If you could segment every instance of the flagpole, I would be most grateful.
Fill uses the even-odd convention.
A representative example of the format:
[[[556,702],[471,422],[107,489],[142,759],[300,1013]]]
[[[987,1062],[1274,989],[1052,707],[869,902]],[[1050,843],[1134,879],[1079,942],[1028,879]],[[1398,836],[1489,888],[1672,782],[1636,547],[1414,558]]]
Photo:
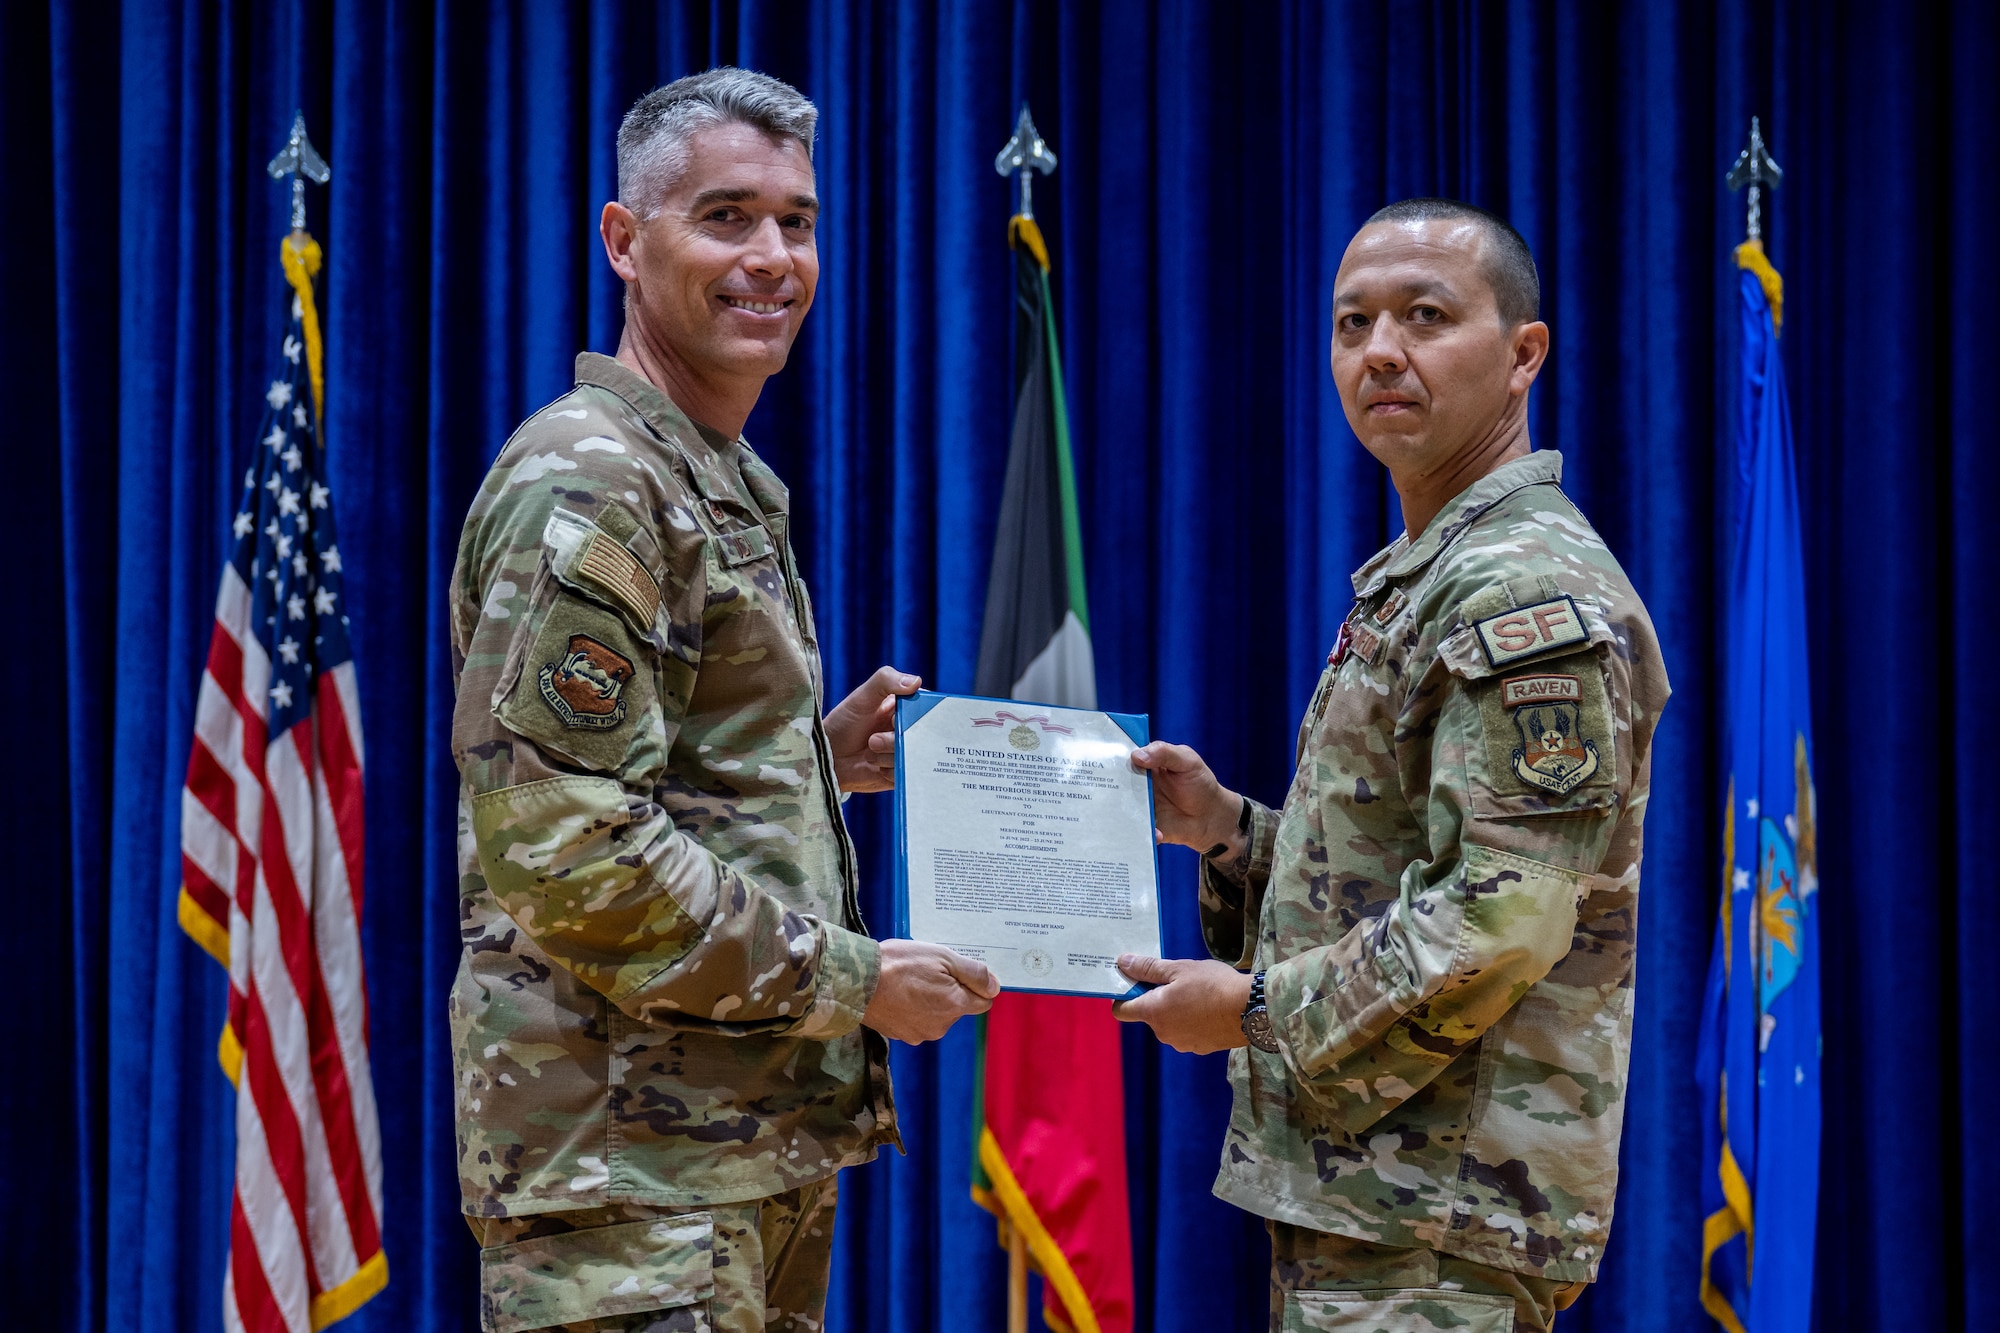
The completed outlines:
[[[308,138],[302,112],[297,112],[286,145],[267,165],[267,172],[272,179],[281,180],[290,177],[292,203],[290,216],[292,233],[296,238],[306,232],[305,185],[308,181],[324,186],[330,179],[330,169]]]
[[[1762,241],[1761,190],[1764,185],[1776,190],[1782,182],[1784,172],[1770,156],[1761,134],[1760,118],[1753,115],[1747,144],[1725,176],[1725,183],[1732,192],[1748,186],[1747,240]]]
[[[1768,259],[1762,240],[1762,189],[1778,189],[1783,179],[1783,170],[1770,155],[1761,133],[1760,119],[1753,115],[1747,144],[1725,176],[1725,185],[1733,192],[1747,187],[1746,240],[1734,251],[1738,265],[1757,274],[1764,288],[1773,319],[1774,330],[1782,332],[1783,291],[1781,278]]]
[[[1724,178],[1730,190],[1747,190],[1746,238],[1734,251],[1741,318],[1735,459],[1747,489],[1738,500],[1723,698],[1730,779],[1723,828],[1724,876],[1698,1050],[1697,1081],[1704,1108],[1700,1296],[1702,1307],[1727,1333],[1789,1333],[1810,1323],[1822,1121],[1813,785],[1809,765],[1810,681],[1790,418],[1776,342],[1782,319],[1782,279],[1763,248],[1765,193],[1784,179],[1753,117],[1746,146]]]
[[[1046,1328],[1084,1333],[1132,1333],[1135,1302],[1119,1025],[1103,1007],[1046,993],[1004,995],[981,1021],[974,1109],[978,1150],[971,1172],[973,1198],[1001,1219],[995,1239],[1010,1259],[1010,1331]],[[1032,212],[1032,178],[1053,171],[1056,157],[1023,105],[1009,142],[993,162],[997,173],[1020,183],[1019,208],[1007,222],[1013,274],[1014,411],[974,683],[978,694],[1088,711],[1098,707],[1075,467],[1046,242]],[[1031,1314],[1029,1270],[1040,1277],[1041,1319]]]
[[[1018,174],[1021,194],[1018,216],[1033,219],[1032,183],[1034,172],[1052,173],[1057,165],[1056,157],[1036,128],[1028,108],[1024,102],[1014,132],[995,159],[995,171],[1005,178]]]
[[[310,142],[302,112],[297,112],[285,146],[267,165],[267,174],[276,181],[290,177],[291,198],[290,231],[280,246],[281,264],[304,305],[303,327],[316,421],[315,437],[318,449],[326,448],[324,413],[324,354],[316,306],[311,297],[311,289],[322,263],[322,250],[306,229],[305,186],[308,181],[324,186],[330,179],[330,167]]]
[[[995,171],[1003,177],[1019,176],[1020,207],[1009,227],[1010,245],[1014,239],[1015,229],[1023,225],[1033,231],[1032,179],[1037,171],[1047,175],[1055,169],[1058,160],[1036,128],[1027,105],[1023,103],[1013,134],[995,158]],[[1002,1217],[1008,1252],[1008,1298],[1007,1333],[1027,1333],[1029,1313],[1028,1288],[1028,1243],[1023,1230],[1010,1218]],[[1039,242],[1031,242],[1031,246],[1039,252]]]
[[[1010,1222],[1005,1223],[1008,1239],[1009,1267],[1007,1333],[1028,1333],[1028,1271],[1026,1239],[1021,1230]]]
[[[287,292],[282,333],[220,580],[181,801],[181,926],[230,972],[226,1021],[216,1054],[237,1091],[235,1112],[242,1136],[233,1171],[232,1208],[239,1227],[228,1235],[222,1322],[248,1333],[324,1328],[351,1315],[386,1286],[380,1124],[367,1053],[367,998],[361,971],[361,881],[349,879],[364,857],[362,733],[340,555],[323,450],[324,365],[313,282],[322,262],[320,248],[305,229],[305,183],[326,183],[329,171],[295,116],[288,143],[267,169],[276,181],[290,177],[291,229],[279,242]],[[258,1089],[283,1087],[281,1073],[295,1064],[311,1076],[298,1090],[322,1130],[288,1152],[263,1151],[269,1120]],[[297,945],[310,985],[262,984],[247,960]],[[261,840],[217,822],[239,808],[311,811],[318,801],[319,821],[264,820]],[[268,1209],[254,1235],[240,1229],[262,1200],[310,1197],[310,1210]],[[276,939],[287,915],[307,923],[297,939]],[[324,1059],[309,1018],[329,1014]],[[271,1042],[249,1039],[266,1014]],[[281,1096],[278,1131],[296,1118]],[[244,913],[254,885],[259,906],[254,918]]]

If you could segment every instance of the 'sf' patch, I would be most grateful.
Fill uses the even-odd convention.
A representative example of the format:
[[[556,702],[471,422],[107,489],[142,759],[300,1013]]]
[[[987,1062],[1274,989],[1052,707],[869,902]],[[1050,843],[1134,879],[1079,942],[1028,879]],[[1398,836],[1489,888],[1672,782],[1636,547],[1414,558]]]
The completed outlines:
[[[1518,607],[1475,622],[1474,627],[1477,638],[1491,665],[1497,668],[1560,648],[1588,642],[1589,633],[1573,600],[1565,595],[1539,604]]]

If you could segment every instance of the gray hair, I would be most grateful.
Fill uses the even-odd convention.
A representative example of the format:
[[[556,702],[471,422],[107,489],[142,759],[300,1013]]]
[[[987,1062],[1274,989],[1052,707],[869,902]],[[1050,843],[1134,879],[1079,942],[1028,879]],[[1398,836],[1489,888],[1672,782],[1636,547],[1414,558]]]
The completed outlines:
[[[818,112],[813,103],[791,85],[759,72],[726,66],[687,76],[651,91],[635,103],[623,119],[617,137],[618,199],[643,221],[657,212],[666,194],[687,169],[691,136],[703,128],[726,123],[748,124],[775,139],[790,138],[801,144],[811,162]]]
[[[1490,242],[1483,266],[1493,291],[1502,325],[1510,328],[1540,319],[1540,284],[1538,270],[1529,247],[1518,231],[1500,215],[1458,200],[1434,197],[1418,197],[1395,202],[1375,212],[1364,225],[1445,220],[1469,220],[1481,226]]]

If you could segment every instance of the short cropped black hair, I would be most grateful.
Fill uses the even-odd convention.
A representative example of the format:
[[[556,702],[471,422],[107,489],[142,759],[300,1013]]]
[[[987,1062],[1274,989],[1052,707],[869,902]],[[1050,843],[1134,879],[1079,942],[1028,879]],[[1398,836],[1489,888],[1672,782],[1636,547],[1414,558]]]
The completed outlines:
[[[1538,320],[1540,305],[1540,285],[1537,267],[1527,243],[1512,225],[1494,213],[1460,201],[1438,197],[1416,197],[1393,203],[1374,213],[1364,224],[1421,222],[1467,218],[1482,225],[1490,241],[1485,266],[1502,322],[1510,327]]]

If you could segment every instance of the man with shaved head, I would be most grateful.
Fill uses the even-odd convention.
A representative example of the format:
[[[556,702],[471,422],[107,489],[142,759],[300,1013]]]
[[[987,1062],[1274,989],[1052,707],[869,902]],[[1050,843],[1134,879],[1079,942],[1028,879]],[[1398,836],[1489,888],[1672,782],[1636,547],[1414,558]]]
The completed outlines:
[[[790,492],[741,437],[767,378],[782,369],[816,292],[818,203],[812,159],[816,110],[796,89],[763,74],[725,67],[678,80],[640,98],[618,132],[619,197],[602,209],[602,248],[625,289],[625,328],[615,357],[580,354],[573,389],[525,421],[500,452],[466,521],[451,589],[463,954],[451,995],[462,1206],[481,1247],[482,1322],[487,1333],[553,1328],[579,1333],[736,1333],[822,1327],[839,1171],[899,1142],[883,1039],[935,1040],[962,1014],[985,1010],[999,987],[986,966],[936,945],[870,938],[859,913],[856,856],[842,819],[841,795],[893,784],[892,702],[919,682],[886,666],[828,712],[811,602],[789,544]]]
[[[1201,918],[1212,960],[1122,959],[1122,968],[1155,988],[1119,1008],[1179,1050],[1229,1050],[1234,1103],[1215,1193],[1268,1220],[1273,1330],[1545,1330],[1596,1274],[1611,1224],[1631,1029],[1641,836],[1653,734],[1670,689],[1646,609],[1607,546],[1561,488],[1561,456],[1530,449],[1527,397],[1549,349],[1533,257],[1506,221],[1455,200],[1413,199],[1382,209],[1351,240],[1335,280],[1331,368],[1356,437],[1386,467],[1401,500],[1405,531],[1353,574],[1355,595],[1300,731],[1297,773],[1279,812],[1226,788],[1188,747],[1155,741],[1133,755],[1153,776],[1161,837],[1202,851]]]

